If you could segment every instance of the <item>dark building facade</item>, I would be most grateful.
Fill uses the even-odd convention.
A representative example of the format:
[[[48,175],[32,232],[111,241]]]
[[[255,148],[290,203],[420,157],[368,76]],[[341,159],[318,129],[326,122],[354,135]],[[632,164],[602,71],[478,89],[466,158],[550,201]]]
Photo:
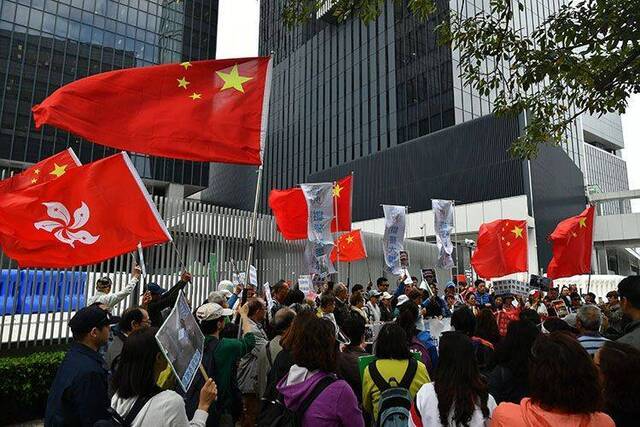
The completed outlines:
[[[583,211],[586,202],[583,175],[565,151],[555,146],[542,146],[536,160],[528,161],[512,158],[507,151],[512,142],[520,135],[522,124],[515,118],[498,119],[489,115],[418,138],[396,147],[313,174],[308,178],[312,182],[331,182],[353,171],[357,195],[353,200],[353,220],[358,221],[382,217],[381,204],[409,205],[412,212],[431,210],[431,198],[453,199],[462,204],[527,195],[529,215],[535,218],[535,227],[539,265],[547,265],[552,256],[551,247],[547,239],[560,220]]]
[[[36,162],[68,147],[73,147],[83,164],[112,154],[115,150],[91,143],[49,126],[36,131],[31,114],[31,107],[41,101],[63,84],[94,74],[118,69],[163,63],[215,58],[218,0],[176,0],[164,1],[142,0],[1,0],[0,5],[0,124],[0,165],[5,169],[19,169],[27,164]],[[208,186],[209,164],[133,154],[132,159],[138,170],[157,194],[161,194],[167,183],[183,184],[189,193]]]

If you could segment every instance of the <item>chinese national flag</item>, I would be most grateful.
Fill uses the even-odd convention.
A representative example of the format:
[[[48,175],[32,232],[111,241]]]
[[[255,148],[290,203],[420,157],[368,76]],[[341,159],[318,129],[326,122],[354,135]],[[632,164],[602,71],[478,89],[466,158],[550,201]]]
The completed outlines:
[[[273,212],[278,228],[286,240],[307,239],[308,215],[308,211],[305,196],[300,188],[293,188],[284,190],[272,190],[269,195],[269,205]],[[341,231],[351,231],[352,195],[352,174],[337,182],[333,189],[334,201],[337,205],[336,207],[338,222],[333,218],[331,229],[332,232]]]
[[[594,218],[595,209],[593,205],[589,205],[581,214],[568,218],[559,223],[554,231],[550,236],[553,248],[553,257],[548,266],[547,276],[552,279],[567,277],[579,274],[586,274],[591,272],[591,264]]]
[[[102,73],[78,80],[61,87],[39,104],[32,108],[37,129],[45,124],[69,131],[95,143],[119,149],[165,157],[202,161],[255,165],[261,164],[270,86],[270,57],[198,61],[127,69]]]
[[[0,194],[0,244],[7,255],[16,260],[21,267],[46,267],[61,268],[93,264],[136,249],[139,242],[144,247],[169,241],[171,237],[126,153],[121,153],[92,163],[69,170],[61,177],[48,183]]]
[[[476,250],[473,254],[471,264],[480,277],[489,279],[499,277],[518,272],[526,272],[528,268],[527,256],[528,252],[527,229],[526,220],[501,219],[480,226]]]
[[[341,262],[348,262],[361,260],[367,257],[366,249],[363,242],[360,230],[355,230],[341,235],[337,240],[330,257],[332,262],[340,261]]]
[[[81,166],[81,163],[71,148],[68,149],[52,156],[26,169],[20,173],[4,180],[0,181],[0,193],[15,191],[35,185],[39,185],[57,179],[73,168]]]

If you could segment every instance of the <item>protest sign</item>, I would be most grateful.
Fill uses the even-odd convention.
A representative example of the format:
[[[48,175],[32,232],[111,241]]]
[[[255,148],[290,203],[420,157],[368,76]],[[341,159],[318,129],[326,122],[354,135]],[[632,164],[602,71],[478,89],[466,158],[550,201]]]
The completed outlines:
[[[496,296],[509,295],[520,296],[526,298],[528,295],[530,289],[528,284],[524,282],[517,280],[510,279],[508,280],[504,280],[492,281],[494,291]]]
[[[567,316],[568,314],[568,309],[564,300],[560,299],[552,301],[552,305],[556,312],[558,316],[558,317],[562,318]]]
[[[182,292],[181,291],[171,312],[156,334],[156,338],[161,350],[169,363],[182,388],[186,392],[194,378],[202,361],[204,341],[204,337]]]
[[[306,298],[311,290],[311,276],[309,275],[300,275],[298,278],[298,284],[299,290],[303,292],[305,296]]]
[[[383,250],[386,268],[394,275],[400,275],[402,270],[400,263],[400,251],[404,251],[405,220],[406,206],[383,205],[383,209],[385,218],[385,229],[383,239]]]
[[[263,286],[265,297],[267,303],[268,313],[270,313],[271,309],[274,305],[270,290],[270,286],[269,282],[267,282],[263,284]]]
[[[399,253],[400,265],[407,270],[410,264],[409,259],[409,255],[407,251],[403,250],[402,249]]]
[[[434,228],[436,236],[436,242],[439,254],[438,257],[438,267],[445,269],[451,269],[454,265],[452,254],[454,248],[451,239],[451,233],[454,227],[454,220],[453,201],[447,200],[432,199],[432,208],[434,215]]]
[[[250,264],[249,277],[249,283],[257,287],[258,283],[257,278],[257,270],[255,266],[251,265]]]

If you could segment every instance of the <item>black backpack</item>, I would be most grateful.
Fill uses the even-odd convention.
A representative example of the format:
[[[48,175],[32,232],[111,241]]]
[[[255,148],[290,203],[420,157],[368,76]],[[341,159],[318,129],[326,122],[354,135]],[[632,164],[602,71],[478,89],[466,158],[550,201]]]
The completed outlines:
[[[134,404],[124,418],[114,409],[110,407],[106,410],[111,418],[104,420],[100,420],[94,423],[94,427],[130,427],[135,418],[150,399],[154,397],[157,393],[153,393],[144,397],[137,398]]]
[[[418,365],[416,360],[412,357],[409,357],[407,369],[400,382],[396,379],[392,377],[388,382],[383,378],[378,369],[375,362],[369,364],[369,372],[372,380],[378,388],[380,392],[380,396],[378,404],[378,417],[376,425],[380,427],[391,427],[408,426],[412,401],[410,391],[410,387],[416,374]],[[396,385],[390,385],[392,381]]]
[[[301,427],[304,414],[313,402],[322,392],[326,387],[333,383],[336,379],[331,376],[326,376],[317,383],[310,394],[304,399],[296,411],[289,410],[284,404],[284,398],[281,393],[276,401],[265,402],[258,421],[258,427]]]

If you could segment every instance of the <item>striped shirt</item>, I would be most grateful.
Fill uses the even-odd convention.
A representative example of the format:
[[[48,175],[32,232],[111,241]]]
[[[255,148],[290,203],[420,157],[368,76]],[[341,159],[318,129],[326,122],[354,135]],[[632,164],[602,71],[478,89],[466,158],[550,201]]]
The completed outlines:
[[[583,335],[577,338],[584,349],[593,357],[596,352],[603,346],[605,342],[609,341],[608,339],[603,337],[598,333],[594,333],[589,335]]]

